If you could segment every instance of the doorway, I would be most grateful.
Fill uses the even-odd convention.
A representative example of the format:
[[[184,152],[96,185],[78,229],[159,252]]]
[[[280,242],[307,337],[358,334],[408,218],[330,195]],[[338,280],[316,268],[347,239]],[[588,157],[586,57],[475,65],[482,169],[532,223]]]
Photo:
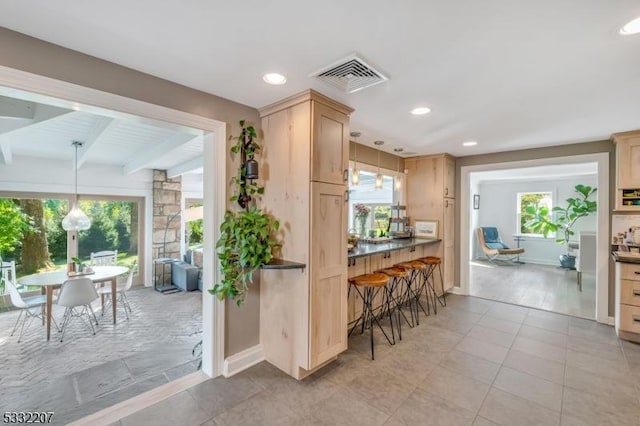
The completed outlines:
[[[565,157],[461,167],[461,233],[460,292],[466,295],[475,295],[532,307],[592,318],[604,323],[609,323],[608,312],[609,289],[608,280],[609,161],[607,153]],[[580,309],[575,308],[576,302],[584,309],[589,306],[587,292],[580,296],[576,283],[577,275],[575,271],[563,271],[547,260],[553,256],[546,253],[562,252],[562,247],[549,240],[534,235],[524,236],[518,226],[517,207],[519,193],[527,193],[525,183],[533,180],[526,174],[536,170],[571,169],[582,170],[581,176],[575,178],[590,180],[598,189],[595,195],[598,203],[597,216],[592,219],[595,230],[595,257],[593,275],[584,274],[583,290],[589,291],[589,286],[593,286],[593,310],[585,315],[580,315]],[[522,245],[525,251],[519,260],[525,264],[508,261],[489,263],[478,245],[476,231],[479,226],[494,226],[498,228],[501,238],[510,246]],[[567,196],[565,186],[571,187],[572,182],[566,174],[562,177],[558,176],[554,179],[540,180],[538,186],[530,186],[530,192],[545,192],[550,187],[551,198],[562,203]],[[554,302],[553,289],[563,286],[577,295],[572,309],[559,309],[563,295],[559,293],[559,299]],[[514,170],[520,170],[510,184],[497,184],[496,176],[505,176]],[[511,193],[513,210],[497,199],[507,194]],[[491,176],[492,172],[494,181],[485,181],[484,188],[485,198],[480,194],[483,176]],[[486,207],[496,204],[495,212],[489,216],[480,214]],[[474,209],[474,194],[480,200],[479,209]],[[588,171],[589,167],[580,165],[592,164],[596,174],[587,178],[594,170]],[[476,286],[473,285],[475,275]]]

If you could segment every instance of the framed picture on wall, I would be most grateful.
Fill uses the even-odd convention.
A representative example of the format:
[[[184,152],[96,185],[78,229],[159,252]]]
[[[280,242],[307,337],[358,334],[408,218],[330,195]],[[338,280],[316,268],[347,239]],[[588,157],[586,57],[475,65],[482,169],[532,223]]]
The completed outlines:
[[[416,220],[414,227],[415,231],[414,234],[416,238],[425,239],[438,239],[438,220]]]

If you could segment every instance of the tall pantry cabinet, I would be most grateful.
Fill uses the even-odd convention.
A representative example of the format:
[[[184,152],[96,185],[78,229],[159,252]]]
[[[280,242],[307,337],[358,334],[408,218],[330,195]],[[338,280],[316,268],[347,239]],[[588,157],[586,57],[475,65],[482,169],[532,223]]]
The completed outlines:
[[[264,135],[260,169],[265,183],[265,193],[261,204],[280,221],[280,239],[283,244],[280,257],[308,265],[304,270],[264,270],[261,277],[260,336],[266,360],[297,379],[301,379],[332,360],[347,348],[347,220],[349,116],[353,110],[314,91],[310,90],[259,110]]]
[[[442,240],[437,249],[436,255],[442,259],[443,280],[445,292],[454,286],[455,265],[454,260],[455,253],[454,249],[455,233],[454,229],[455,189],[455,158],[447,154],[418,157],[405,159],[405,168],[407,172],[406,197],[407,210],[412,220],[438,220],[438,238]],[[441,279],[436,272],[436,281]],[[438,281],[436,288],[441,289]]]

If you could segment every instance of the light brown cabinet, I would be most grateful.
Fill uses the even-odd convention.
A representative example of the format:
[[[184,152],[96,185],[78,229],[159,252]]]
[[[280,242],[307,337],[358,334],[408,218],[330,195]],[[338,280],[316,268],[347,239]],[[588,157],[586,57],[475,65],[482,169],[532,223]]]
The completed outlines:
[[[299,380],[333,359],[347,348],[347,250],[346,246],[347,212],[345,171],[348,167],[349,115],[353,110],[311,90],[260,110],[264,137],[261,166],[265,187],[261,205],[280,221],[281,258],[307,264],[305,270],[277,271],[263,271],[261,276],[260,303],[260,334],[266,360]]]
[[[617,175],[616,198],[616,210],[640,210],[640,131],[635,131],[631,132],[618,133],[611,136],[616,146],[616,168]]]
[[[631,341],[640,342],[640,264],[616,262],[616,280],[615,303],[615,329],[618,336]]]
[[[405,159],[405,168],[408,172],[406,187],[406,202],[408,215],[414,220],[437,220],[439,225],[438,236],[441,241],[436,255],[443,259],[443,288],[447,291],[455,285],[455,247],[455,229],[454,225],[455,217],[455,158],[446,154],[431,156],[417,157]],[[440,288],[439,282],[436,288]]]

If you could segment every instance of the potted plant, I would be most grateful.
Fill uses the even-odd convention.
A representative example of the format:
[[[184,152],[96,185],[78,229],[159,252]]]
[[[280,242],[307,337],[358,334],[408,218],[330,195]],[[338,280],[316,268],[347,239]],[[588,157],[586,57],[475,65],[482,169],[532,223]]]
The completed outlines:
[[[575,186],[575,191],[579,196],[566,199],[566,207],[557,206],[550,210],[545,206],[530,206],[525,209],[525,212],[530,218],[526,224],[529,227],[536,233],[542,234],[546,239],[551,232],[556,234],[556,243],[566,245],[566,253],[560,256],[561,267],[574,269],[575,265],[575,257],[569,255],[569,243],[571,236],[575,234],[573,228],[578,220],[591,214],[597,212],[597,202],[589,199],[598,189],[579,184]]]
[[[217,242],[218,258],[221,264],[222,281],[209,290],[210,294],[214,295],[221,300],[228,298],[235,299],[238,306],[242,305],[249,284],[253,282],[254,273],[273,258],[273,251],[281,245],[274,237],[279,228],[279,222],[265,211],[255,205],[255,200],[251,195],[261,195],[265,189],[254,181],[247,182],[247,173],[246,164],[241,164],[237,175],[232,181],[236,186],[235,194],[229,200],[233,202],[241,199],[246,202],[245,209],[238,211],[227,210],[220,228],[221,236]],[[252,160],[255,153],[260,150],[260,145],[255,141],[257,134],[253,126],[246,126],[243,119],[240,123],[241,131],[240,136],[236,137],[238,143],[230,149],[233,154],[241,153],[244,159],[245,155]]]

